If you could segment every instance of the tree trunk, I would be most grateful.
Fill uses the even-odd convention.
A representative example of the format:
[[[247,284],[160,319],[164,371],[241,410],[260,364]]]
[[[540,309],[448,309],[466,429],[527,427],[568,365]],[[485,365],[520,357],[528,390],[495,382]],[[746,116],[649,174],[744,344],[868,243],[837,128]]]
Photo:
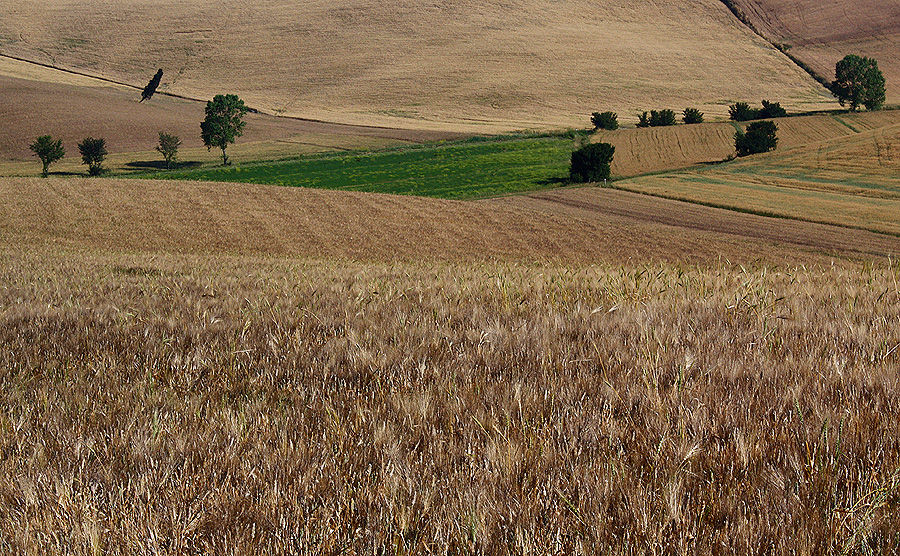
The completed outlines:
[[[228,158],[226,152],[226,147],[223,146],[222,149],[223,165],[228,165]]]

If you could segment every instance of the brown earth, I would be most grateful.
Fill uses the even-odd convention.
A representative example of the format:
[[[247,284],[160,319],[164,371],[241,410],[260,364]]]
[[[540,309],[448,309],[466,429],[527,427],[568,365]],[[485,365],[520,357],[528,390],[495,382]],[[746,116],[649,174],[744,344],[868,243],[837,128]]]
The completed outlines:
[[[179,135],[185,148],[203,147],[198,126],[204,115],[204,103],[157,95],[147,102],[139,103],[140,91],[85,79],[80,84],[51,82],[0,75],[0,119],[3,123],[3,132],[0,136],[0,160],[34,160],[28,146],[38,135],[49,134],[62,139],[70,157],[77,157],[76,143],[87,136],[105,137],[110,152],[151,151],[157,142],[157,132],[164,131]],[[414,131],[305,121],[251,113],[247,115],[245,133],[237,142],[244,143],[264,141],[290,143],[299,152],[306,150],[333,150],[408,142],[417,142],[457,137],[451,133],[432,131]]]
[[[834,106],[831,96],[787,58],[741,24],[718,0],[639,2],[616,0],[600,4],[583,0],[563,3],[538,0],[487,3],[473,0],[438,4],[421,0],[287,3],[274,0],[208,2],[192,0],[177,3],[137,0],[100,3],[65,0],[54,2],[1,0],[0,52],[62,67],[77,69],[142,87],[159,67],[165,69],[161,90],[203,99],[222,92],[237,93],[252,106],[275,113],[335,121],[417,128],[487,131],[584,125],[591,111],[610,108],[629,121],[638,110],[696,106],[711,114],[722,115],[735,100],[773,98],[795,109]]]
[[[332,257],[380,261],[433,259],[442,260],[500,259],[573,262],[662,260],[667,261],[761,260],[776,261],[818,260],[822,253],[853,256],[900,254],[900,238],[853,230],[759,217],[623,192],[593,188],[577,188],[475,202],[240,184],[99,179],[50,178],[3,178],[0,182],[0,235],[5,243],[52,244],[93,250],[262,254],[295,257]]]
[[[835,63],[849,53],[863,55],[876,58],[887,80],[887,103],[900,103],[900,0],[732,0],[754,27],[771,41],[789,46],[789,53],[804,62],[826,79],[833,80]]]

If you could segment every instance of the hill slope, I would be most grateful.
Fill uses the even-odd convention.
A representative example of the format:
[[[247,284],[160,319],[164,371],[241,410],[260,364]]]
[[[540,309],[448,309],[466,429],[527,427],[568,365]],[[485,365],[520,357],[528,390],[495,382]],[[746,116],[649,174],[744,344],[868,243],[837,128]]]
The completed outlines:
[[[889,103],[900,103],[900,16],[900,0],[731,0],[757,30],[772,41],[789,46],[791,54],[804,62],[826,79],[833,79],[835,63],[845,55],[852,53],[875,57],[886,77]]]
[[[439,3],[414,0],[387,3],[370,0],[291,3],[263,0],[251,3],[228,0],[214,4],[193,0],[176,3],[129,0],[101,4],[67,0],[52,2],[0,0],[0,52],[65,67],[76,68],[143,86],[160,66],[165,72],[162,89],[203,99],[220,92],[236,92],[260,110],[337,121],[399,125],[416,128],[503,129],[584,125],[588,113],[599,108],[619,110],[624,116],[655,107],[697,105],[712,114],[724,114],[726,105],[738,99],[776,98],[792,107],[813,107],[832,102],[823,89],[788,59],[742,25],[718,0],[633,2],[617,0],[600,4],[583,0],[563,3],[538,0]]]

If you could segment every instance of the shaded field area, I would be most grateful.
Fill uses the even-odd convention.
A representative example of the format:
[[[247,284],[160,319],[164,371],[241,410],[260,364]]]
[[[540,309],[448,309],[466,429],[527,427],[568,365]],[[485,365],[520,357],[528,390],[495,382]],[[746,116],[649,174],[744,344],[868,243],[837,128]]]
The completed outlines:
[[[755,212],[864,228],[896,235],[900,233],[900,123],[864,131],[837,138],[718,165],[675,172],[664,175],[640,177],[617,182],[617,187],[659,195]],[[841,116],[840,120],[849,125],[857,125]],[[780,127],[789,120],[779,120]]]
[[[123,179],[0,178],[0,239],[7,244],[67,246],[74,249],[318,257],[322,256],[366,261],[465,260],[555,261],[586,264],[597,261],[620,262],[652,260],[693,263],[719,260],[822,263],[832,256],[867,257],[900,254],[900,238],[853,230],[748,215],[602,188],[569,188],[532,195],[503,197],[475,202],[263,185]],[[572,210],[576,207],[587,204],[589,210]]]
[[[656,107],[662,99],[680,109],[694,104],[710,114],[725,115],[729,104],[742,98],[779,100],[794,110],[836,107],[829,93],[797,66],[738,21],[718,0],[642,2],[577,0],[564,4],[547,0],[528,0],[512,3],[465,0],[449,3],[408,0],[387,3],[377,0],[289,3],[278,0],[226,0],[214,5],[201,0],[189,0],[165,6],[165,18],[138,0],[122,0],[104,5],[68,0],[57,2],[0,0],[0,53],[82,71],[143,87],[159,67],[165,71],[160,90],[206,100],[218,93],[237,93],[251,105],[267,112],[348,123],[483,133],[577,126],[598,108],[618,111],[627,121],[637,121],[636,113]]]
[[[836,62],[848,54],[857,54],[876,58],[886,78],[887,102],[897,104],[900,99],[900,0],[854,0],[850,2],[839,0],[730,0],[757,30],[773,42],[786,45],[788,53],[802,61],[826,79],[833,80]]]
[[[447,146],[435,145],[419,148],[401,149],[395,152],[334,154],[296,160],[225,167],[197,169],[136,176],[147,178],[257,183],[304,187],[462,199],[489,196],[557,186],[568,178],[568,165],[574,142],[568,137],[542,137],[526,139],[471,141]]]
[[[887,553],[900,544],[900,404],[900,295],[896,263],[816,265],[810,267],[655,264],[586,267],[503,264],[363,263],[242,257],[88,253],[50,247],[26,250],[5,245],[0,251],[0,548],[4,553],[330,553],[633,554],[664,546],[683,553]]]

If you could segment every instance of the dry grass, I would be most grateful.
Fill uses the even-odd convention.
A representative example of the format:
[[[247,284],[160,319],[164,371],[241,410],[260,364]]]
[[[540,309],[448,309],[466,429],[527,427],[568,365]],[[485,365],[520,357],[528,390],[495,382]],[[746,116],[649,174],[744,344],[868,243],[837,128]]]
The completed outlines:
[[[900,123],[864,131],[863,120],[852,120],[842,115],[835,119],[861,131],[846,136],[809,144],[725,164],[655,176],[640,177],[617,183],[623,188],[683,199],[842,225],[848,225],[900,235]],[[793,119],[779,120],[779,138],[787,130]]]
[[[565,267],[506,264],[372,264],[162,255],[120,255],[6,247],[0,255],[0,550],[6,553],[131,554],[597,554],[896,554],[900,541],[900,289],[897,262],[800,268],[658,265]]]
[[[599,188],[564,189],[556,192],[558,202],[547,204],[546,195],[501,198],[469,202],[259,185],[122,179],[0,178],[0,244],[57,244],[83,249],[117,249],[133,251],[261,254],[308,257],[326,256],[362,260],[482,260],[487,259],[574,262],[652,260],[679,262],[708,262],[717,259],[822,262],[822,253],[843,256],[887,255],[900,253],[900,238],[753,216]],[[570,203],[595,202],[586,210],[573,210]]]
[[[54,2],[0,1],[0,52],[87,71],[143,87],[158,67],[166,70],[162,89],[203,99],[222,92],[235,92],[254,106],[274,112],[351,123],[372,123],[418,129],[499,130],[585,125],[592,110],[614,109],[627,121],[640,109],[696,105],[710,114],[725,115],[728,103],[743,99],[776,98],[792,108],[836,106],[831,96],[804,72],[737,21],[718,0],[641,2],[622,0],[599,3],[582,0],[564,3],[535,0],[487,3],[473,0],[438,4],[421,0],[287,3],[276,0],[209,2],[193,0],[178,3],[125,0],[103,4],[67,0]]]
[[[888,103],[900,103],[900,3],[896,0],[854,0],[850,2],[839,0],[733,0],[757,29],[772,41],[790,46],[789,52],[810,66],[826,79],[833,79],[836,62],[849,53],[875,57],[886,77]]]
[[[616,149],[612,170],[614,176],[626,177],[655,172],[683,168],[688,166],[721,161],[734,154],[734,123],[705,123],[700,124],[650,128],[622,129],[614,131],[601,131],[593,135],[592,141],[603,141],[614,145]],[[812,115],[776,119],[778,127],[779,149],[784,150],[813,145],[817,146],[824,141],[847,137],[868,131],[881,130],[891,131],[900,125],[900,111],[889,111],[834,115]],[[860,174],[866,174],[865,167],[855,169]]]

